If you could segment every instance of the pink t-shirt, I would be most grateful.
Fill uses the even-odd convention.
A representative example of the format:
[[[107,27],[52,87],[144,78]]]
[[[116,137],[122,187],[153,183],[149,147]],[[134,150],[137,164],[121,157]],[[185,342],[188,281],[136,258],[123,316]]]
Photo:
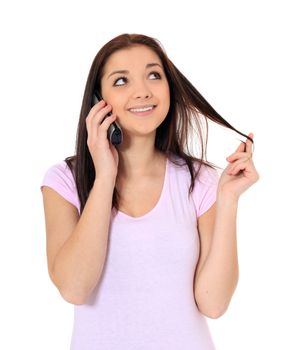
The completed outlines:
[[[168,159],[166,165],[166,172],[162,192],[158,202],[152,210],[140,217],[132,217],[120,211],[111,216],[107,256],[102,274],[98,283],[86,304],[74,305],[74,322],[70,350],[215,350],[214,346],[205,316],[199,312],[194,299],[193,286],[194,275],[200,252],[200,243],[197,228],[197,218],[210,208],[216,200],[216,194],[219,177],[217,171],[203,165],[196,181],[194,190],[188,200],[188,191],[191,179],[187,166],[178,167]],[[80,205],[73,176],[68,166],[63,161],[50,167],[44,176],[41,186],[50,186],[79,210]]]

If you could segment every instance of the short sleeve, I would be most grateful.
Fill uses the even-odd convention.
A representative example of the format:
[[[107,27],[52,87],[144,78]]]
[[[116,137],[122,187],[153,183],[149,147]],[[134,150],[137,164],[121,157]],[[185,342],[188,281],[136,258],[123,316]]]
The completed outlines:
[[[44,176],[40,187],[41,191],[43,186],[47,186],[52,188],[64,198],[72,204],[79,210],[79,201],[76,188],[75,181],[73,177],[72,173],[65,161],[61,162],[56,164],[52,166],[48,169],[44,175]]]
[[[195,181],[195,184],[193,192],[193,198],[196,210],[196,214],[197,218],[209,209],[216,201],[217,192],[219,177],[217,170],[204,165],[202,165],[199,173]]]

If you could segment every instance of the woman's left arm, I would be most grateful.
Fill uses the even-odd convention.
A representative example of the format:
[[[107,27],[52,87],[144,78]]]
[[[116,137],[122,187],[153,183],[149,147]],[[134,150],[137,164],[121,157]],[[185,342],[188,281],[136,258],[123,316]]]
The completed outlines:
[[[196,285],[197,302],[201,307],[201,312],[205,313],[214,318],[220,317],[226,311],[238,282],[238,262],[236,232],[236,221],[238,204],[238,200],[241,194],[258,180],[259,176],[254,166],[252,156],[252,142],[247,139],[245,152],[244,150],[244,143],[241,143],[237,149],[231,156],[227,157],[229,164],[224,170],[219,180],[218,184],[215,216],[215,220],[210,248],[204,264],[198,274]],[[248,135],[253,138],[253,133]]]

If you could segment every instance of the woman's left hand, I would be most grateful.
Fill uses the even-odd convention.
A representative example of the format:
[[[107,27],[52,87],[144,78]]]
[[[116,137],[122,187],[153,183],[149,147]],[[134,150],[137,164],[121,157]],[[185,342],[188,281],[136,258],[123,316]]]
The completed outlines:
[[[254,166],[252,156],[252,142],[247,139],[246,144],[246,150],[245,147],[245,143],[243,142],[239,145],[235,152],[226,158],[230,164],[225,168],[219,180],[218,185],[218,194],[224,195],[237,200],[241,194],[245,191],[259,179],[259,175]],[[247,136],[253,138],[253,133],[251,133]]]

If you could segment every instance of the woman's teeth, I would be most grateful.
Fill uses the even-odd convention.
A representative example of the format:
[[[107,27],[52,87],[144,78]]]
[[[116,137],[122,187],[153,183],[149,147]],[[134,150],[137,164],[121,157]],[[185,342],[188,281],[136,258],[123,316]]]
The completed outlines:
[[[130,111],[135,112],[142,112],[147,111],[153,109],[153,106],[145,108],[134,109],[130,109]]]

